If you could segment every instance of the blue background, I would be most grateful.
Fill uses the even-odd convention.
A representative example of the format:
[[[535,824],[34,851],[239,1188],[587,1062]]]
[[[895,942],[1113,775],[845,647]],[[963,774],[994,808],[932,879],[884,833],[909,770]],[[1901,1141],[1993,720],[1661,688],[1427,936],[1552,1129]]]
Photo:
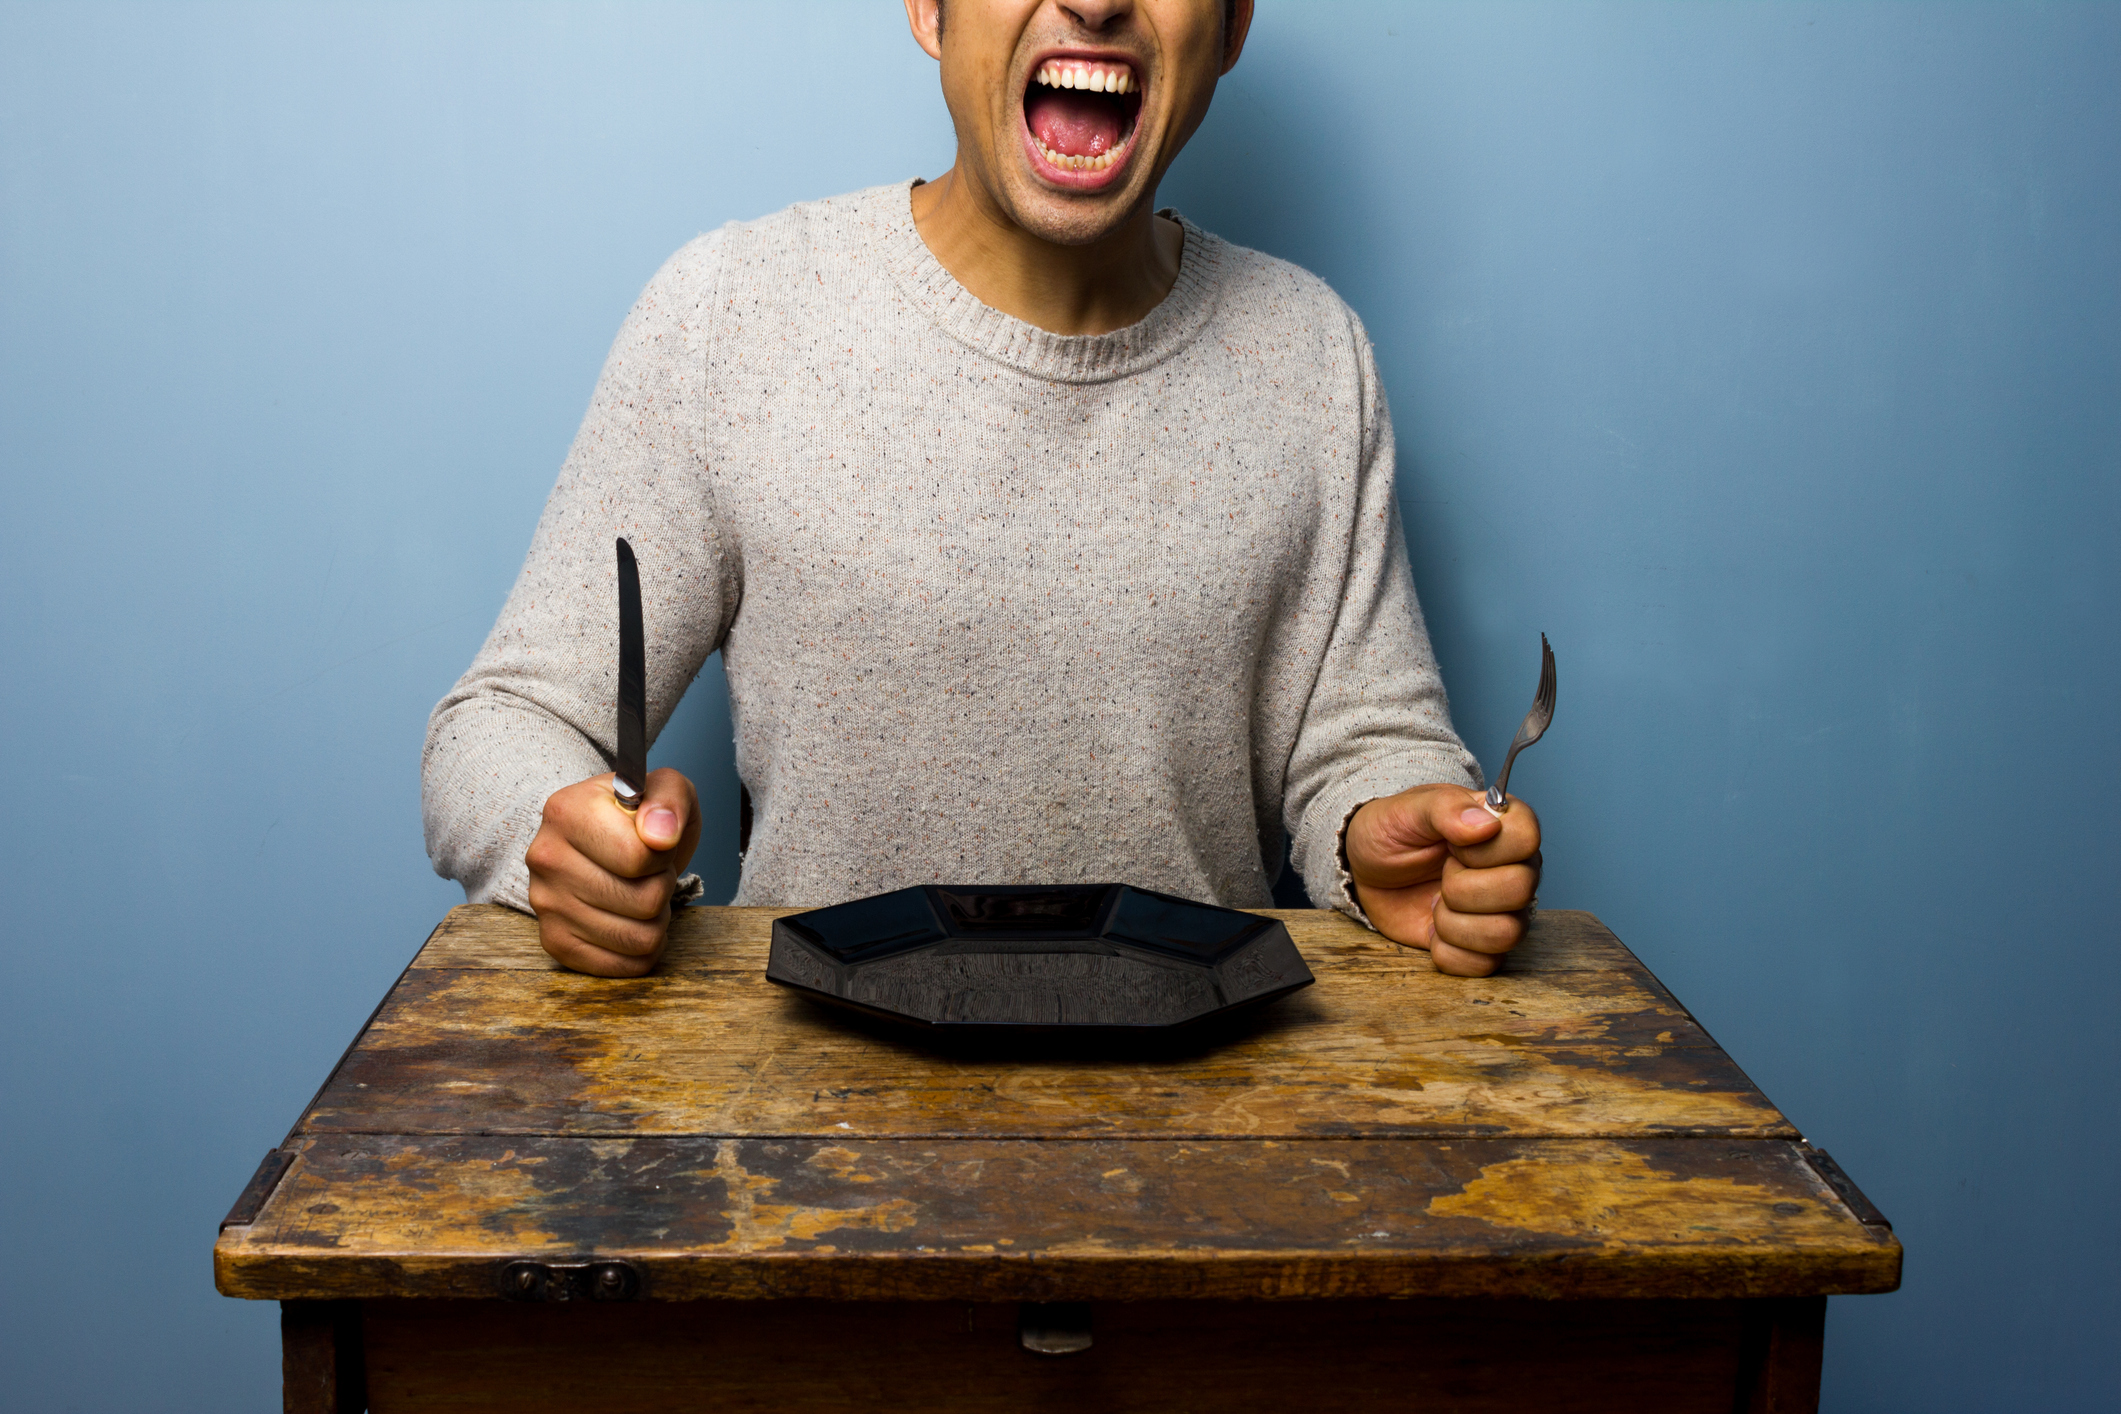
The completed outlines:
[[[1164,195],[1210,228],[1318,270],[1363,314],[1387,371],[1416,570],[1464,731],[1491,761],[1529,698],[1541,629],[1561,655],[1559,725],[1517,776],[1549,828],[1548,903],[1593,908],[1654,966],[1787,1112],[1857,1176],[1909,1244],[1904,1291],[1831,1305],[1827,1410],[2096,1410],[2121,1401],[2117,1324],[2114,726],[2121,367],[2121,7],[2085,4],[1321,5],[1265,0],[1250,50]],[[721,221],[947,165],[952,143],[933,74],[892,4],[0,6],[0,706],[5,962],[0,1406],[31,1411],[277,1409],[275,1310],[211,1292],[214,1222],[455,893],[429,873],[419,836],[417,762],[426,711],[467,662],[500,604],[619,318],[665,254]],[[731,887],[734,786],[718,663],[711,664],[658,754],[695,772],[709,804],[702,864]]]

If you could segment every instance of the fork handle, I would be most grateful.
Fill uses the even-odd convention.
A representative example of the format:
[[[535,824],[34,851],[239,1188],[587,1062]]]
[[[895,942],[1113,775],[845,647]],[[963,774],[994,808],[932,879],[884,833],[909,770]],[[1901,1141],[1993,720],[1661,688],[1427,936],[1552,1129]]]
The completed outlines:
[[[1503,766],[1495,779],[1488,788],[1482,802],[1486,809],[1499,820],[1508,812],[1509,804],[1506,789],[1511,770],[1516,756],[1526,744],[1521,739],[1513,742],[1508,752]]]

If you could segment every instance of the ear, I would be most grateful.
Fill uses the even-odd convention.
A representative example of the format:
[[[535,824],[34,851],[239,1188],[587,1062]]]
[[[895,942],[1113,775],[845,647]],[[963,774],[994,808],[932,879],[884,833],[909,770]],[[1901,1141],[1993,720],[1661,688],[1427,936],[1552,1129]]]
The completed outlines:
[[[929,56],[939,61],[941,57],[942,11],[943,0],[904,0],[910,28],[915,40]],[[1249,14],[1249,0],[1245,0],[1244,7]]]
[[[1254,14],[1254,0],[1233,0],[1228,9],[1224,38],[1224,51],[1220,73],[1226,75],[1234,68],[1241,54]],[[907,0],[910,11],[916,0]]]

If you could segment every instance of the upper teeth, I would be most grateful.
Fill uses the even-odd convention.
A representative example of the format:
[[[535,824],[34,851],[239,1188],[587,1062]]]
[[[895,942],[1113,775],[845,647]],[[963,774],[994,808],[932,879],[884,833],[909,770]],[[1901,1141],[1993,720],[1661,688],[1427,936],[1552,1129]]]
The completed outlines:
[[[1064,60],[1049,62],[1040,66],[1035,76],[1036,82],[1049,87],[1090,90],[1094,92],[1125,93],[1134,91],[1136,85],[1131,69],[1126,65],[1103,64]]]

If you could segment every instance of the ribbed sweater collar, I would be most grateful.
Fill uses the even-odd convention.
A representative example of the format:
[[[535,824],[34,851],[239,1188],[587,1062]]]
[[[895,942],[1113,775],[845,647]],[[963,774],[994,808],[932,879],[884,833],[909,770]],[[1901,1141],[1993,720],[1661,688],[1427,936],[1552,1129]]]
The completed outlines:
[[[911,214],[909,181],[863,192],[862,224],[874,231],[885,262],[903,293],[950,336],[971,349],[1032,376],[1058,382],[1093,383],[1126,377],[1145,370],[1189,345],[1214,314],[1226,263],[1226,244],[1171,210],[1161,212],[1183,225],[1184,241],[1177,281],[1166,296],[1142,321],[1100,336],[1053,334],[982,303],[938,262],[919,233]]]

